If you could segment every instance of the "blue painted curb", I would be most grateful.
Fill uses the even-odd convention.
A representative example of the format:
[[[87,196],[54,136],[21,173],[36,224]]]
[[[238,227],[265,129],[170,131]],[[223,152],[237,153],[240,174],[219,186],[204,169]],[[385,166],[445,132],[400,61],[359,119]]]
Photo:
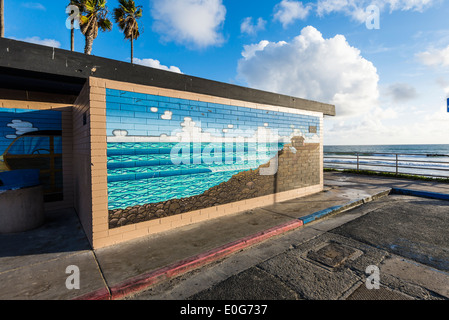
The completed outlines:
[[[325,209],[306,216],[300,218],[298,219],[303,221],[303,224],[306,224],[311,222],[326,215],[330,214],[342,208],[344,206],[342,205],[338,205],[340,206],[336,206]]]
[[[408,189],[397,188],[393,188],[391,193],[397,194],[413,196],[428,198],[444,200],[449,200],[449,194],[445,194],[433,192],[424,191],[420,191]]]
[[[388,195],[390,194],[392,189],[389,188],[381,191],[376,194],[369,196],[365,198],[360,198],[341,205],[334,206],[299,218],[298,219],[302,221],[304,225],[318,219],[330,214],[339,212],[339,211],[352,209],[359,206],[363,204]]]

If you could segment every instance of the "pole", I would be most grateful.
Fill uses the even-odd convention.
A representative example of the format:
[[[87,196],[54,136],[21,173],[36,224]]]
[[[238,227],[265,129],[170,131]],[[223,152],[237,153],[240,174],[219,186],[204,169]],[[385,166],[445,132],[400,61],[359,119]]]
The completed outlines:
[[[396,154],[396,175],[398,175],[398,154]]]
[[[74,22],[72,19],[71,24],[71,49],[72,53],[74,50]]]
[[[4,36],[4,0],[0,0],[0,37],[3,38]]]

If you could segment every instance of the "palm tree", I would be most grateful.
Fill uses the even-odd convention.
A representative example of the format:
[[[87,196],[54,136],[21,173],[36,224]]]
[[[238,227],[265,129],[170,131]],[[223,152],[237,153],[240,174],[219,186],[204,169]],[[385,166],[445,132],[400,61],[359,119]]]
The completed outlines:
[[[103,32],[112,30],[112,25],[111,21],[107,17],[109,12],[106,5],[107,0],[80,0],[83,8],[82,12],[80,16],[80,28],[86,39],[85,44],[85,48],[84,53],[90,55],[92,50],[93,42],[98,36],[98,31],[100,28]]]
[[[3,38],[4,36],[4,0],[0,0],[0,37]]]
[[[119,27],[124,33],[125,39],[129,39],[131,42],[131,63],[133,63],[134,49],[134,42],[140,35],[139,29],[139,25],[137,20],[142,17],[143,9],[142,11],[142,6],[136,6],[134,0],[119,0],[120,6],[114,9],[114,16],[115,20]]]

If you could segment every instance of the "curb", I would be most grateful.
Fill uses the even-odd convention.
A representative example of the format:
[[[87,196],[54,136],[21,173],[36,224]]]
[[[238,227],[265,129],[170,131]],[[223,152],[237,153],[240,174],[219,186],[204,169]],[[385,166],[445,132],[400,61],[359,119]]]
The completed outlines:
[[[295,220],[279,225],[216,248],[195,256],[179,261],[175,263],[154,271],[140,275],[113,286],[109,289],[103,288],[98,290],[78,297],[72,300],[112,300],[119,299],[140,291],[148,287],[159,283],[163,281],[205,265],[212,262],[255,244],[278,235],[297,228],[304,224],[301,220],[295,219]]]
[[[449,194],[435,193],[437,192],[421,191],[408,189],[398,188],[393,188],[392,191],[393,194],[407,195],[412,196],[427,198],[443,200],[449,200]]]
[[[334,206],[314,213],[300,218],[299,219],[303,221],[304,225],[314,221],[325,216],[332,214],[338,213],[358,207],[368,202],[378,199],[382,197],[387,196],[391,193],[392,189],[387,189],[372,196],[355,200],[343,205]]]
[[[366,198],[355,200],[343,205],[334,206],[265,230],[213,249],[208,251],[180,261],[154,271],[131,278],[109,288],[103,288],[76,298],[73,300],[111,300],[120,299],[143,290],[151,286],[218,260],[236,252],[273,237],[295,229],[328,215],[337,213],[358,207],[365,203],[390,194],[391,188],[377,194]]]

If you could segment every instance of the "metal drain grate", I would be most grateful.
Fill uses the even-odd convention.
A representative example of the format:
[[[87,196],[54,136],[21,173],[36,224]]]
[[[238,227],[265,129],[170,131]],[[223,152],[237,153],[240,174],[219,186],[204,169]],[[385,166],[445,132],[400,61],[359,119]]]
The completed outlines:
[[[342,264],[356,252],[356,250],[345,246],[343,246],[337,243],[330,243],[321,248],[316,251],[308,251],[307,258],[311,259],[324,265],[331,268],[336,268]]]

